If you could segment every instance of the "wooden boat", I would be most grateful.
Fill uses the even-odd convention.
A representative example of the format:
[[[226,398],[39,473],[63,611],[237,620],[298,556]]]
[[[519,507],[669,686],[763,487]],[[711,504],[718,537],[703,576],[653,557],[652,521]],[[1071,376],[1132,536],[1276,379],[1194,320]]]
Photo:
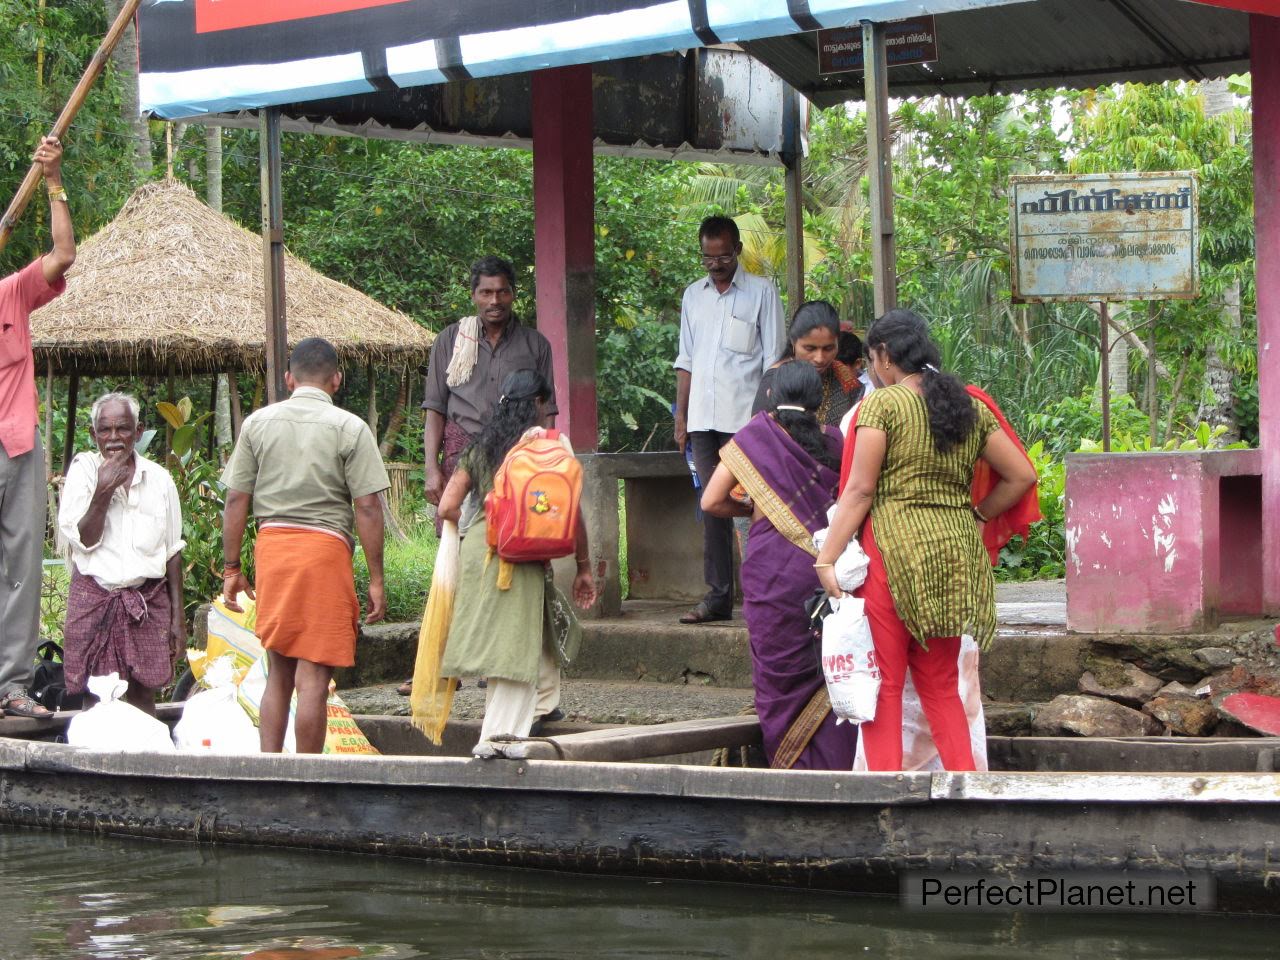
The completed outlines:
[[[1217,909],[1280,913],[1280,773],[1275,772],[1279,740],[990,738],[991,773],[833,773],[704,766],[685,762],[715,746],[740,747],[759,742],[758,725],[744,717],[604,730],[557,723],[540,739],[510,743],[509,759],[475,760],[464,754],[477,735],[472,724],[454,724],[443,749],[432,748],[403,718],[361,717],[359,723],[384,757],[176,755],[91,752],[50,741],[66,723],[0,719],[0,823],[196,842],[269,844],[541,869],[784,885],[872,893],[896,893],[904,873],[1007,875],[1011,872],[1127,871],[1129,876],[1204,871],[1216,883]],[[179,704],[161,710],[175,720]]]

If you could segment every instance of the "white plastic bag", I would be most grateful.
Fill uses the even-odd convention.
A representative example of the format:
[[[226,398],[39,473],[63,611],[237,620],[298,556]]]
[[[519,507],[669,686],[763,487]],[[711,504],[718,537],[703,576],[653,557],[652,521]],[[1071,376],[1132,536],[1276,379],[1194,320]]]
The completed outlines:
[[[846,720],[855,724],[874,720],[880,680],[869,624],[865,614],[863,600],[847,596],[829,601],[832,611],[823,621],[822,636],[822,664],[832,708],[837,716],[837,723]]]
[[[128,682],[114,672],[106,676],[90,677],[87,682],[88,692],[99,698],[100,702],[72,718],[68,725],[67,742],[71,745],[96,750],[119,752],[175,752],[167,725],[120,699],[128,690]]]
[[[862,586],[866,580],[870,561],[856,537],[850,539],[849,543],[835,563],[834,570],[838,584],[842,590],[850,592]],[[814,533],[813,538],[815,546],[820,552],[825,543],[829,530],[829,526]],[[827,513],[828,525],[832,522],[836,508],[832,506]]]
[[[226,654],[208,666],[201,681],[211,688],[197,693],[186,701],[182,717],[174,727],[173,739],[178,751],[210,752],[240,754],[259,753],[259,732],[237,698],[233,654]]]

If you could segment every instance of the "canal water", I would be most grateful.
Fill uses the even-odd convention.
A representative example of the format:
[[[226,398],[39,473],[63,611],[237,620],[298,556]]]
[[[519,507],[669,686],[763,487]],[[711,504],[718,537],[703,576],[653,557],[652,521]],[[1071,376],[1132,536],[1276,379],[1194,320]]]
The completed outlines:
[[[1280,920],[1214,916],[926,914],[904,910],[893,900],[748,887],[570,876],[349,855],[140,841],[0,828],[0,960],[222,960],[343,960],[347,958],[555,958],[677,958],[950,960],[954,958],[1035,958],[1039,960],[1273,958],[1280,954]]]

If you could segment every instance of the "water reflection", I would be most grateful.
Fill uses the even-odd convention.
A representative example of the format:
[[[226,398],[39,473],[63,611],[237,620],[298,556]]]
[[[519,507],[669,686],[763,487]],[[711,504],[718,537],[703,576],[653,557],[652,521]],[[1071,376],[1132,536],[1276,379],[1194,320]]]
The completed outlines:
[[[230,847],[217,848],[0,829],[0,960],[162,960],[249,958],[256,960],[345,960],[349,958],[740,958],[766,960],[874,957],[889,960],[1035,957],[1039,960],[1099,960],[1105,958],[1273,957],[1280,922],[1245,918],[1027,915],[941,915],[904,912],[894,901],[746,887],[658,882],[471,868],[382,858]]]

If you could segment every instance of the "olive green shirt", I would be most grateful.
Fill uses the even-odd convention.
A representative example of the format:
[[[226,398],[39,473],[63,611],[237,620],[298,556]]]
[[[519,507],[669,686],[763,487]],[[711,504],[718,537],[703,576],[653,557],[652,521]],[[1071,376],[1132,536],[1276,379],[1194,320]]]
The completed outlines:
[[[354,499],[387,489],[391,485],[369,426],[357,416],[335,406],[327,393],[315,387],[299,386],[288,399],[258,410],[244,420],[240,437],[222,475],[222,482],[230,489],[253,495],[253,512],[258,524],[270,521],[316,526],[339,533],[354,542]]]
[[[970,435],[943,454],[934,445],[925,399],[903,384],[873,391],[858,408],[857,429],[881,429],[886,434],[886,451],[870,513],[874,538],[880,550],[897,613],[914,637],[927,649],[929,639],[970,635],[984,651],[992,641],[996,627],[994,581],[990,562],[970,506],[974,468],[990,436],[1001,428],[987,407],[971,397],[977,422]]]

